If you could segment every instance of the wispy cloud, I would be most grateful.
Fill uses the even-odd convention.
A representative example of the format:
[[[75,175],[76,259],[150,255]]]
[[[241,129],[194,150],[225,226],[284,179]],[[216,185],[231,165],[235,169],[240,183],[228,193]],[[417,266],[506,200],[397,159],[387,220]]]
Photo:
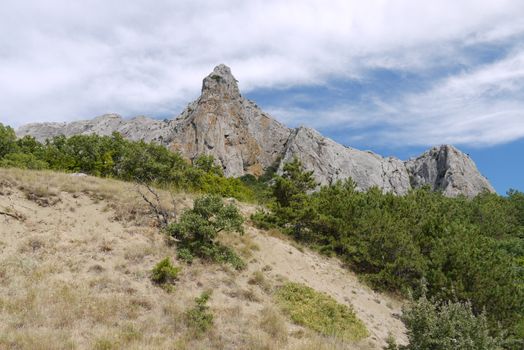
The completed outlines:
[[[295,106],[274,106],[274,116],[293,122],[314,123],[322,114],[327,125],[355,127],[371,137],[379,132],[363,131],[367,127],[380,125],[381,140],[394,140],[398,134],[414,143],[453,142],[473,144],[492,144],[522,137],[522,72],[522,55],[517,46],[524,36],[524,2],[517,0],[480,1],[476,0],[398,1],[319,0],[189,1],[105,1],[73,2],[64,0],[34,1],[5,0],[0,15],[0,121],[17,126],[25,122],[87,118],[107,112],[116,112],[128,116],[143,114],[162,117],[176,115],[199,91],[201,80],[217,63],[223,62],[231,66],[244,92],[266,87],[279,88],[308,84],[328,85],[332,79],[365,80],[370,71],[380,69],[408,72],[431,77],[430,88],[419,93],[405,92],[394,101],[370,95],[368,105],[339,104],[327,109],[301,109]],[[470,53],[471,46],[498,45],[512,52],[487,63]],[[462,66],[463,70],[452,76],[434,74],[439,70],[445,71],[448,66]]]
[[[512,141],[524,137],[524,57],[524,48],[513,52],[503,59],[435,81],[432,87],[422,92],[402,94],[399,98],[391,101],[385,95],[383,99],[376,97],[368,97],[367,102],[362,104],[337,103],[321,110],[294,107],[274,108],[270,111],[292,125],[305,124],[318,128],[328,130],[337,129],[338,138],[347,142],[358,139],[367,138],[378,144],[403,145],[422,145],[446,143],[486,146]],[[345,138],[342,131],[347,130]]]

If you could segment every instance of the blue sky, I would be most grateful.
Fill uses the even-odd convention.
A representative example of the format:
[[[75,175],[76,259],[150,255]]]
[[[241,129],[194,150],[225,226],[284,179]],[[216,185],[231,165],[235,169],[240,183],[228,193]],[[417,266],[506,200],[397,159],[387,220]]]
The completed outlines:
[[[344,144],[402,158],[413,156],[434,145],[451,143],[468,152],[501,194],[509,188],[524,189],[523,163],[524,141],[524,0],[287,0],[215,0],[156,0],[153,7],[150,1],[96,0],[77,2],[62,0],[3,0],[0,13],[0,122],[17,127],[27,122],[67,121],[91,118],[106,113],[118,113],[126,117],[141,115],[162,118],[175,116],[192,100],[198,96],[202,79],[220,62],[229,65],[237,78],[242,92],[279,120],[291,126],[307,125]]]

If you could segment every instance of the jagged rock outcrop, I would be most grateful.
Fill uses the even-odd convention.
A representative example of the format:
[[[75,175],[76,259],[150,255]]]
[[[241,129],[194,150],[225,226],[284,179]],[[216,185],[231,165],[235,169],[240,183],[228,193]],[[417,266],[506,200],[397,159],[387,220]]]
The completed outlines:
[[[17,135],[21,137],[28,135],[35,137],[38,141],[42,142],[55,136],[63,135],[69,137],[75,135],[85,135],[89,134],[110,135],[114,132],[119,132],[125,138],[136,141],[141,140],[148,142],[154,141],[162,143],[163,138],[168,138],[173,121],[161,121],[141,116],[130,119],[125,119],[116,114],[106,114],[90,120],[77,121],[69,123],[34,123],[25,125],[17,130]]]
[[[447,196],[456,196],[462,194],[471,197],[483,191],[495,192],[493,188],[487,179],[481,175],[472,159],[467,155],[450,145],[441,145],[443,146],[433,148],[416,158],[408,160],[405,164],[411,176],[410,178],[412,187],[418,187],[429,185],[431,189],[441,191]]]
[[[128,139],[159,143],[181,154],[191,160],[202,154],[213,155],[224,170],[225,175],[237,177],[246,174],[260,175],[271,166],[279,165],[280,172],[285,163],[296,157],[302,161],[306,169],[314,171],[317,181],[321,184],[329,184],[341,179],[352,178],[359,189],[365,190],[375,185],[390,193],[404,194],[411,189],[427,185],[449,196],[465,195],[471,197],[483,191],[494,191],[492,186],[479,172],[474,163],[468,156],[451,146],[435,147],[417,158],[404,162],[395,158],[384,158],[372,152],[359,150],[344,146],[324,137],[314,130],[303,127],[291,130],[262,111],[255,103],[244,98],[240,93],[236,80],[227,66],[219,65],[203,80],[201,96],[193,102],[175,119],[161,121],[145,117],[126,119],[114,114],[105,115],[92,120],[67,123],[49,123],[31,124],[21,127],[17,132],[18,136],[31,135],[40,141],[59,135],[93,134],[108,135],[116,131]]]
[[[222,166],[226,176],[241,176],[247,173],[261,175],[267,168],[275,163],[283,152],[284,146],[292,131],[259,109],[256,104],[242,97],[236,81],[227,65],[218,65],[211,74],[204,79],[201,96],[194,102],[190,104],[177,120],[170,147],[191,159],[200,154],[211,154]]]
[[[305,168],[310,171],[314,171],[314,175],[318,183],[322,185],[331,184],[339,180],[351,178],[355,181],[358,189],[365,190],[376,185],[389,193],[404,194],[408,192],[410,188],[409,175],[403,162],[395,158],[384,158],[372,152],[359,150],[341,145],[330,139],[323,136],[313,129],[301,127],[294,131],[286,147],[280,171],[285,163],[291,161],[295,157],[301,160]]]

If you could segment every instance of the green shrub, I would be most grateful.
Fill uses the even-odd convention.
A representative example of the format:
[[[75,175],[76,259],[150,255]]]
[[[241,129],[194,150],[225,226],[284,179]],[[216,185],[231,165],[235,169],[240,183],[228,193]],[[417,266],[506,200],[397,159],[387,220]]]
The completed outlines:
[[[206,305],[209,300],[211,295],[211,291],[204,291],[199,297],[195,299],[195,306],[186,312],[185,315],[188,325],[198,334],[204,333],[212,327],[213,323],[213,314],[209,310],[209,306]]]
[[[295,323],[312,329],[324,335],[335,336],[344,340],[357,340],[365,338],[369,335],[364,324],[362,322],[349,307],[338,303],[332,298],[324,294],[318,292],[302,284],[289,282],[285,284],[277,290],[276,295],[277,302]]]
[[[47,169],[48,165],[45,161],[39,160],[36,156],[32,154],[16,153],[11,153],[6,155],[3,159],[0,160],[0,167],[12,167],[26,169],[36,170],[40,170]]]
[[[406,325],[409,345],[399,347],[399,349],[412,350],[424,349],[445,350],[491,350],[502,349],[502,340],[489,334],[490,330],[486,316],[482,313],[476,316],[473,312],[470,303],[452,302],[446,302],[440,305],[430,301],[423,295],[419,300],[412,302],[404,309],[402,319]]]
[[[194,258],[190,250],[186,248],[181,247],[177,249],[177,258],[189,264],[191,264],[192,263]]]
[[[214,260],[219,263],[227,263],[231,265],[234,269],[239,270],[243,270],[246,268],[246,264],[243,259],[238,256],[231,248],[218,244],[217,243],[216,250],[212,253],[214,256]]]
[[[13,129],[9,126],[5,126],[0,122],[0,159],[4,157],[4,156],[8,154],[17,152],[18,148],[16,142],[16,135]]]
[[[215,160],[213,156],[209,155],[201,155],[199,156],[193,160],[193,164],[195,168],[200,169],[207,173],[216,175],[223,176],[223,172],[221,167],[215,164]]]
[[[179,221],[171,224],[166,228],[166,232],[178,240],[177,246],[179,250],[182,249],[183,255],[187,255],[195,256],[215,262],[226,262],[231,263],[236,269],[242,269],[245,265],[239,257],[229,248],[222,246],[217,240],[217,235],[221,232],[236,232],[243,233],[243,218],[236,207],[231,204],[225,205],[223,201],[219,196],[213,195],[208,195],[196,199],[193,208],[184,212],[180,217]]]
[[[166,258],[157,263],[151,272],[151,280],[155,283],[161,285],[172,283],[176,280],[181,269],[178,267],[173,266],[168,256]]]

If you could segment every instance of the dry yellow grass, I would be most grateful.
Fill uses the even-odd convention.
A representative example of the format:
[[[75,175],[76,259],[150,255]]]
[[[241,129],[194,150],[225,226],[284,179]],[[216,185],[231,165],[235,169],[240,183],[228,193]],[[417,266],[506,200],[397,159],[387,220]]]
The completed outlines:
[[[132,184],[109,179],[78,177],[59,173],[10,169],[0,169],[0,210],[14,215],[0,215],[0,349],[317,349],[358,349],[379,348],[380,339],[371,343],[341,343],[318,335],[292,323],[275,306],[271,290],[288,270],[301,271],[316,261],[306,252],[300,252],[284,241],[262,235],[250,226],[243,237],[223,235],[221,240],[238,251],[248,263],[247,270],[239,272],[225,266],[196,263],[188,266],[177,261],[174,249],[159,232],[154,218]],[[203,337],[195,337],[183,315],[199,294],[206,289],[214,290],[209,305],[214,316],[214,326]],[[166,257],[183,267],[173,292],[167,292],[150,281],[150,272],[155,263]],[[167,192],[159,191],[164,208],[173,208],[173,199],[177,212],[192,205],[193,195],[182,193],[172,196]],[[296,265],[292,266],[286,263],[292,249]],[[252,206],[242,205],[241,210],[247,213],[253,210]],[[322,283],[321,273],[311,283]],[[337,300],[350,293],[341,290]],[[334,269],[337,262],[325,262]],[[285,254],[275,260],[273,254]],[[390,323],[385,323],[383,328],[390,328]]]

